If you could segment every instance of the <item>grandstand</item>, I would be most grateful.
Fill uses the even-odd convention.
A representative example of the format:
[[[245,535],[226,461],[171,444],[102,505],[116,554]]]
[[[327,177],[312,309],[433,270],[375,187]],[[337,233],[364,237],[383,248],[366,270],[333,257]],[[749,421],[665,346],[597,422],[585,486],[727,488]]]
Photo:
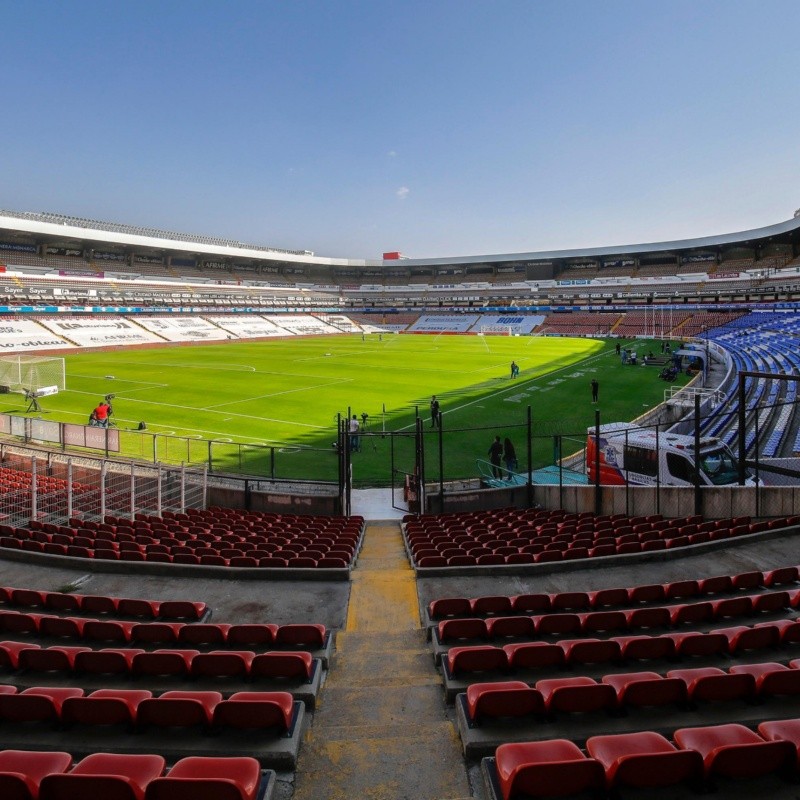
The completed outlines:
[[[176,797],[307,800],[313,797],[521,798],[542,793],[629,796],[644,789],[677,799],[716,788],[731,794],[794,797],[800,738],[800,631],[796,618],[800,589],[795,542],[800,523],[794,487],[763,485],[685,489],[666,487],[537,486],[455,487],[447,499],[407,475],[403,514],[384,493],[350,493],[349,436],[339,439],[341,483],[330,494],[191,470],[116,461],[106,456],[72,452],[67,441],[47,449],[50,420],[3,427],[0,520],[0,731],[0,795],[53,799],[136,790],[144,800]],[[756,231],[678,242],[572,251],[393,263],[329,259],[222,239],[53,215],[2,211],[0,217],[3,268],[0,344],[5,353],[34,353],[380,332],[650,338],[682,343],[678,359],[702,361],[711,387],[700,421],[664,403],[670,422],[723,440],[790,473],[800,445],[797,408],[800,218]]]

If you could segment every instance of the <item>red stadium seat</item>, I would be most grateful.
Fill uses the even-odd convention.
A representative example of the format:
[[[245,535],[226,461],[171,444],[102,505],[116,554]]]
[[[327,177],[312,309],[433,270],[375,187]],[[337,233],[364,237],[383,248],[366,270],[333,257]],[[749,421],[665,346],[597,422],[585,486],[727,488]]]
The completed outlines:
[[[593,609],[607,607],[624,606],[628,601],[628,590],[624,588],[609,588],[588,593],[590,604]]]
[[[539,616],[533,618],[536,626],[537,633],[542,636],[559,635],[579,634],[581,630],[581,619],[580,615],[572,613],[550,613]]]
[[[681,656],[701,657],[713,655],[728,654],[728,640],[724,635],[718,634],[690,632],[664,634],[663,636],[670,639],[674,642],[676,653]]]
[[[505,650],[489,645],[478,645],[480,646],[450,648],[446,655],[446,664],[449,672],[453,677],[465,673],[504,671],[508,668],[508,660]]]
[[[489,637],[486,621],[481,618],[458,618],[456,619],[446,619],[438,623],[437,630],[438,641],[444,643],[465,640],[485,640]]]
[[[610,685],[600,684],[588,677],[569,677],[539,680],[534,687],[541,692],[548,712],[583,713],[616,708],[616,693]]]
[[[287,624],[279,626],[276,637],[276,644],[283,645],[303,645],[312,648],[320,648],[324,646],[327,633],[325,626],[321,624]]]
[[[191,661],[190,675],[195,678],[201,677],[226,678],[239,678],[244,679],[248,676],[250,666],[256,654],[251,651],[218,651],[197,654]]]
[[[90,620],[85,623],[83,630],[84,638],[94,641],[127,643],[131,642],[132,630],[136,623],[130,622],[124,622],[116,620]]]
[[[65,752],[43,752],[12,750],[2,750],[0,754],[0,796],[9,800],[38,800],[40,793],[40,783],[45,776],[65,773],[72,764],[72,756]]]
[[[131,642],[135,643],[139,642],[151,644],[174,644],[178,642],[180,629],[185,625],[183,623],[149,622],[134,625],[131,631]]]
[[[795,749],[797,754],[795,764],[795,770],[800,766],[800,719],[775,720],[766,721],[759,724],[758,731],[762,738],[768,741],[783,741],[791,743]]]
[[[277,634],[278,626],[274,624],[263,623],[261,624],[237,624],[231,625],[227,632],[226,640],[229,645],[242,646],[251,646],[262,647],[272,645],[275,641]]]
[[[730,667],[729,672],[735,674],[747,673],[753,676],[756,682],[756,691],[758,696],[762,698],[773,696],[800,695],[800,671],[775,662],[753,664],[737,664]]]
[[[76,661],[83,653],[90,652],[90,648],[66,646],[67,647],[29,648],[19,653],[19,665],[21,669],[37,672],[59,672],[72,673],[76,668]]]
[[[598,761],[586,757],[574,743],[564,739],[546,741],[502,744],[496,749],[495,762],[498,780],[503,800],[511,800],[519,796],[547,797],[599,791],[604,787],[605,777],[604,769]]]
[[[605,639],[583,638],[585,639],[562,640],[557,643],[564,651],[566,663],[570,665],[605,663],[613,661],[618,661],[621,657],[621,650],[619,644],[612,639]]]
[[[545,714],[544,702],[540,693],[521,681],[504,681],[493,683],[473,683],[468,686],[466,693],[467,712],[472,722],[479,723],[483,717],[495,718],[528,716]]]
[[[745,651],[765,649],[777,646],[781,639],[780,626],[773,624],[765,623],[753,627],[737,626],[711,631],[711,635],[722,635],[726,637],[728,644],[728,651],[732,656]]]
[[[546,594],[524,594],[511,597],[512,608],[515,613],[536,613],[551,610],[551,605],[550,596]]]
[[[701,778],[703,771],[703,760],[699,753],[692,750],[679,750],[660,734],[648,731],[590,737],[585,744],[589,755],[601,763],[605,769],[607,789],[611,790],[623,786],[646,788],[668,786]]]
[[[714,619],[714,608],[711,602],[706,601],[674,605],[669,608],[671,624],[676,627],[684,625],[694,626]]]
[[[532,617],[526,616],[509,616],[505,617],[491,617],[486,620],[486,629],[489,639],[494,640],[505,638],[515,638],[519,639],[532,638],[536,635],[535,625]]]
[[[75,657],[74,666],[75,672],[97,675],[108,675],[129,676],[133,674],[133,661],[136,656],[145,652],[141,649],[129,648],[105,648],[97,651],[89,650],[79,653]]]
[[[751,730],[743,725],[734,723],[700,728],[687,728],[674,731],[674,741],[681,749],[697,751],[702,757],[706,776],[717,775],[739,779],[754,778],[780,769],[795,758],[795,749],[790,743],[783,741],[767,742]]]
[[[184,625],[180,630],[178,636],[179,642],[188,644],[208,646],[209,645],[221,645],[225,644],[227,638],[227,634],[231,626],[228,624],[206,623]]]
[[[502,648],[506,654],[509,666],[513,669],[532,669],[548,667],[559,667],[565,664],[565,658],[564,651],[559,644],[540,642],[505,644]]]
[[[633,673],[612,674],[603,676],[602,682],[613,687],[617,695],[617,702],[620,707],[628,706],[641,707],[660,706],[684,703],[689,699],[685,682],[676,678],[665,678],[654,672],[631,672]]]
[[[554,611],[565,610],[582,610],[590,608],[590,599],[588,593],[584,592],[573,591],[571,592],[562,592],[550,595],[551,607]]]
[[[273,729],[279,735],[286,733],[291,729],[293,714],[293,696],[287,692],[239,692],[233,694],[230,698],[217,704],[214,709],[212,723],[214,728],[257,729]]]
[[[506,596],[486,596],[474,598],[470,601],[472,614],[478,616],[501,615],[509,615],[512,611],[512,607],[511,598]]]
[[[152,698],[152,691],[137,689],[102,689],[94,692],[87,697],[71,697],[64,700],[62,707],[61,719],[64,724],[103,725],[131,725],[135,724],[138,705],[144,700]]]
[[[156,698],[143,699],[138,705],[137,714],[137,727],[144,728],[151,725],[159,727],[210,727],[215,706],[222,701],[222,694],[215,691],[188,691],[176,690],[165,692]]]
[[[131,674],[139,676],[145,675],[152,676],[172,675],[177,676],[188,676],[193,658],[200,653],[196,650],[165,650],[151,652],[138,653],[132,658]]]
[[[68,773],[47,775],[41,780],[40,800],[73,800],[77,798],[102,798],[102,800],[144,800],[146,790],[151,781],[163,774],[165,766],[165,759],[157,755],[121,755],[101,753],[96,753],[86,757]]]
[[[671,622],[670,612],[668,608],[664,607],[653,607],[649,608],[638,608],[625,612],[628,630],[657,629],[669,627]]]
[[[755,696],[756,681],[752,675],[746,673],[732,674],[715,667],[702,667],[698,668],[672,670],[667,673],[667,677],[681,679],[686,685],[689,699],[693,702],[724,702],[737,700],[748,700]]]
[[[627,630],[628,626],[628,619],[623,611],[594,611],[581,615],[582,623],[582,630],[587,633],[607,632],[623,630]]]
[[[158,615],[161,619],[170,620],[199,620],[206,614],[208,607],[206,603],[202,602],[180,601],[163,601],[159,604]]]
[[[213,757],[188,757],[177,762],[166,777],[154,779],[147,787],[146,800],[256,800],[261,779],[261,769],[258,761],[248,757],[217,758]]]
[[[261,678],[272,679],[277,678],[281,679],[294,678],[310,681],[313,675],[314,665],[313,656],[307,651],[297,651],[291,652],[284,651],[280,652],[269,652],[256,655],[250,664],[249,671],[249,677],[253,682]]]
[[[651,660],[672,658],[675,653],[675,643],[671,638],[664,636],[639,635],[635,636],[612,637],[620,645],[622,658],[628,660]]]
[[[60,721],[62,704],[68,697],[81,697],[84,693],[82,689],[76,688],[68,688],[32,687],[18,694],[0,694],[0,720],[13,723],[47,722],[55,724]]]

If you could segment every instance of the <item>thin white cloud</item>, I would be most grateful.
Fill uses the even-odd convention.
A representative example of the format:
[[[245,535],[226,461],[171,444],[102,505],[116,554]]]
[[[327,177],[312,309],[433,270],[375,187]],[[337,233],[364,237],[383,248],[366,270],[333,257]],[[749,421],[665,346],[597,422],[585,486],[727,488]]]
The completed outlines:
[[[391,158],[395,158],[397,156],[397,152],[394,150],[390,150],[389,152],[388,150],[387,156]]]
[[[397,198],[401,200],[405,200],[410,193],[409,187],[405,186],[401,186],[396,192]]]

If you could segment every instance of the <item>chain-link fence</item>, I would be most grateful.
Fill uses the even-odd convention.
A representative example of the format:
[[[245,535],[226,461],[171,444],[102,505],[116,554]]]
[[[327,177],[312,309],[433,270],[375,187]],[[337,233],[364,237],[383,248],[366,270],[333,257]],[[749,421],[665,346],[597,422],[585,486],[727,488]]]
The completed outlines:
[[[313,476],[315,480],[333,482],[338,481],[338,459],[334,448],[318,448],[285,444],[268,445],[179,436],[167,433],[123,429],[114,427],[104,428],[9,415],[0,415],[0,433],[10,434],[26,443],[39,443],[67,451],[86,451],[93,455],[101,454],[106,457],[121,456],[147,462],[206,468],[209,472],[254,476],[272,480],[303,481]]]
[[[740,411],[698,395],[691,397],[692,412],[679,411],[683,418],[679,426],[666,412],[655,417],[664,421],[630,423],[606,422],[598,410],[594,425],[576,428],[570,420],[540,420],[530,416],[514,425],[450,430],[440,427],[424,429],[424,478],[428,494],[446,496],[476,489],[514,489],[514,502],[532,504],[536,487],[548,487],[548,506],[564,507],[573,487],[583,487],[581,503],[597,513],[671,514],[680,503],[680,513],[700,514],[723,501],[732,515],[770,516],[765,498],[769,487],[800,485],[800,425],[795,398],[760,403]],[[732,493],[741,486],[750,487],[746,510],[741,506],[743,493]]]
[[[159,465],[152,466],[58,453],[50,453],[2,444],[0,452],[0,517],[6,525],[24,524],[31,519],[61,525],[72,519],[104,520],[108,515],[131,519],[140,513],[160,515],[165,511],[181,513],[190,508],[206,507],[207,470]]]

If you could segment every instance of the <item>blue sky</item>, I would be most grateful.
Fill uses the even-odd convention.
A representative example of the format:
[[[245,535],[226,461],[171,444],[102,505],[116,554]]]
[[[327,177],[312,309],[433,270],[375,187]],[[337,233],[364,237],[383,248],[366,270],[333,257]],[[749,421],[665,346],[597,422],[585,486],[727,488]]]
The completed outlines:
[[[3,123],[0,127],[0,209],[46,211],[225,237],[339,257],[374,258],[391,249],[415,257],[505,253],[667,240],[755,228],[788,219],[800,205],[800,113],[797,50],[800,4],[792,0],[516,0],[477,2],[470,0],[290,0],[71,2],[0,0],[0,27],[3,31]]]

